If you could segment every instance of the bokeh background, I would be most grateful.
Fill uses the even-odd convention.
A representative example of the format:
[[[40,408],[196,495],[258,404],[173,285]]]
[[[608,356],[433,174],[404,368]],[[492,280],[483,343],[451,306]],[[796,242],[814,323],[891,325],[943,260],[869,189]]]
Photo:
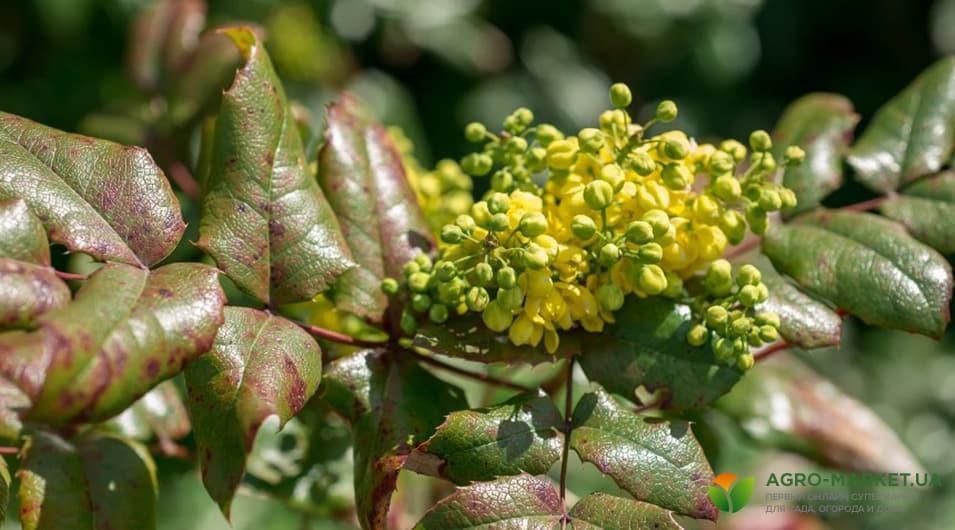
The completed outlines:
[[[242,20],[254,21],[264,29],[269,50],[292,98],[299,101],[316,130],[321,128],[322,108],[341,89],[352,90],[368,101],[384,122],[404,128],[425,168],[444,157],[459,158],[468,148],[460,131],[472,119],[496,124],[517,105],[532,107],[538,117],[570,131],[591,125],[607,104],[606,88],[614,81],[628,82],[635,91],[637,114],[646,117],[661,98],[676,99],[681,110],[677,125],[701,139],[744,135],[754,128],[771,129],[787,103],[810,91],[830,91],[848,96],[862,117],[860,131],[876,109],[937,58],[955,52],[955,0],[208,0],[206,27]],[[790,353],[836,385],[824,391],[856,398],[859,411],[839,401],[804,413],[818,429],[800,440],[767,435],[730,400],[698,419],[697,427],[717,470],[741,473],[814,469],[826,464],[825,447],[840,443],[888,463],[902,459],[889,437],[855,430],[870,409],[889,426],[925,469],[943,476],[943,485],[908,497],[900,511],[886,514],[760,516],[762,505],[723,519],[719,528],[955,529],[955,357],[952,332],[942,342],[871,329],[849,319],[841,349]],[[155,140],[168,108],[156,105],[158,89],[138,74],[131,44],[137,37],[135,22],[152,2],[148,0],[3,0],[0,4],[0,109],[60,128],[149,146],[163,166],[198,156],[196,120],[174,126],[181,139],[172,146]],[[250,479],[235,509],[235,527],[282,529],[350,527],[350,456],[345,429],[316,404],[283,435],[259,441]],[[227,527],[198,481],[191,461],[162,457],[161,528],[213,530]],[[445,488],[428,481],[403,475],[395,524],[404,526]],[[595,469],[575,463],[570,490],[612,489]],[[850,182],[826,202],[836,206],[870,198],[868,192]],[[778,403],[772,392],[741,388],[730,396],[736,403],[758,400]],[[473,405],[496,397],[469,387]],[[815,375],[797,378],[793,384],[816,384]],[[159,84],[176,85],[174,70]],[[548,375],[528,372],[521,377],[547,379]],[[783,362],[778,371],[793,373]]]

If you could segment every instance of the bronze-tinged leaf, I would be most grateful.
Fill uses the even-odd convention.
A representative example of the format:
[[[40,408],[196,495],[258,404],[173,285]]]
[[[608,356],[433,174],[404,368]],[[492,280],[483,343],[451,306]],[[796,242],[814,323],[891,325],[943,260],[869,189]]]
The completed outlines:
[[[672,512],[651,504],[627,498],[618,497],[599,492],[590,494],[576,503],[569,513],[570,519],[570,528],[574,530],[684,530],[682,526],[674,519]]]
[[[21,411],[29,408],[30,402],[29,398],[6,378],[0,376],[0,441],[14,442],[19,436],[22,426],[22,422],[20,416]]]
[[[798,452],[827,466],[854,471],[879,473],[898,472],[924,472],[920,464],[892,430],[870,409],[844,392],[788,352],[781,352],[758,365],[734,390],[717,402],[717,406],[737,421],[747,433],[765,446]]]
[[[39,316],[68,304],[71,296],[68,286],[57,276],[51,267],[0,257],[0,310],[0,329],[23,327],[29,326]]]
[[[20,506],[20,521],[24,530],[108,530],[125,529],[150,530],[156,528],[157,492],[158,488],[155,466],[147,450],[135,442],[108,436],[82,437],[73,444],[52,433],[39,432],[31,436],[24,450],[24,456],[17,474],[20,484],[18,495]]]
[[[198,245],[213,257],[218,265],[239,287],[267,304],[281,304],[309,300],[326,289],[344,272],[353,266],[348,247],[343,238],[334,213],[307,168],[302,142],[290,112],[283,88],[261,43],[251,28],[233,27],[222,31],[235,42],[245,62],[236,73],[232,86],[224,93],[215,129],[207,191],[204,198]]]
[[[72,304],[40,317],[37,330],[29,332],[10,332],[0,335],[0,374],[18,386],[33,402],[25,417],[31,420],[57,425],[80,421],[102,421],[119,413],[158,383],[178,373],[187,362],[209,349],[223,318],[224,296],[214,268],[198,264],[174,263],[151,272],[127,265],[108,264],[92,275],[78,292]]]
[[[171,379],[161,383],[147,393],[120,414],[107,422],[107,428],[111,428],[125,437],[145,442],[152,440],[158,441],[160,450],[168,454],[176,454],[175,441],[187,436],[192,430],[187,410],[175,379]]]
[[[49,243],[42,222],[29,209],[26,203],[20,199],[0,201],[0,257],[4,257],[41,265],[50,266],[50,258]]]
[[[948,170],[917,181],[903,189],[901,193],[891,197],[880,206],[880,211],[886,216],[903,224],[914,237],[934,248],[945,255],[955,254],[955,171]]]
[[[502,478],[493,481],[477,483],[457,490],[430,509],[415,526],[415,530],[457,530],[474,529],[517,530],[555,530],[560,528],[564,512],[564,507],[557,491],[549,480],[525,474]]]
[[[0,200],[21,198],[43,223],[51,240],[72,250],[87,253],[98,259],[137,265],[156,264],[175,249],[185,228],[178,202],[163,173],[144,149],[59,131],[11,114],[0,112]]]
[[[185,376],[188,392],[188,405],[193,422],[204,482],[207,490],[228,518],[232,499],[245,471],[246,457],[252,447],[260,427],[269,416],[276,415],[283,424],[297,414],[317,389],[321,378],[321,351],[313,338],[291,321],[254,309],[234,307],[226,307],[224,324],[220,327],[213,348],[186,367]]]
[[[338,307],[380,323],[388,300],[379,288],[384,277],[399,277],[405,263],[421,252],[430,252],[434,247],[433,237],[406,176],[401,158],[384,127],[370,118],[368,113],[352,96],[344,95],[328,109],[325,142],[319,155],[319,181],[337,216],[353,256],[359,266],[343,275],[335,287],[334,294]]]
[[[177,71],[190,54],[205,24],[206,6],[204,0],[159,0],[141,10],[131,28],[129,42],[128,68],[132,77],[141,88],[148,90],[158,90],[162,81],[170,81],[163,76]]]

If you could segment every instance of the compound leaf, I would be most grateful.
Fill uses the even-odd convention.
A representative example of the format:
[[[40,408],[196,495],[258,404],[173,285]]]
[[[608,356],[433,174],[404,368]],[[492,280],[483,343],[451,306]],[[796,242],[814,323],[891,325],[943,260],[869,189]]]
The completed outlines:
[[[673,513],[651,504],[631,499],[614,496],[599,492],[590,494],[577,502],[569,512],[571,527],[575,530],[642,530],[650,528],[657,530],[682,530],[683,528],[673,517]]]
[[[525,474],[503,478],[490,482],[482,482],[459,489],[432,507],[415,526],[415,530],[457,530],[491,528],[498,530],[552,530],[559,528],[564,509],[558,493],[550,481]]]

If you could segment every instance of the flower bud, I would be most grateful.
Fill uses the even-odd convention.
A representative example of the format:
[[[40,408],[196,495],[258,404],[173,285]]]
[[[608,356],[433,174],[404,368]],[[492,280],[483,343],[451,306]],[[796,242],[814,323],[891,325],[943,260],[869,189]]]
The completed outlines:
[[[445,322],[448,318],[449,314],[448,307],[443,304],[434,304],[429,308],[428,315],[430,320],[435,323],[439,324]]]
[[[470,153],[463,158],[461,162],[461,168],[467,173],[473,176],[484,176],[493,168],[493,160],[489,155],[482,153]]]
[[[402,311],[399,324],[402,331],[407,335],[414,335],[417,330],[417,321],[415,317],[409,312],[406,310]]]
[[[777,167],[776,161],[771,152],[765,152],[760,155],[758,164],[761,171],[768,172],[774,171]]]
[[[605,309],[609,311],[617,311],[624,305],[624,294],[620,288],[616,285],[611,283],[602,285],[598,288],[595,294],[598,303]]]
[[[499,232],[506,231],[509,227],[509,217],[504,213],[497,213],[499,214],[494,214],[488,222],[488,230],[495,232]]]
[[[804,161],[806,154],[799,146],[792,145],[794,146],[788,146],[784,154],[784,161],[787,166],[798,166]]]
[[[780,318],[778,314],[773,312],[761,312],[755,316],[755,322],[762,326],[767,325],[775,328],[779,328],[780,324]]]
[[[714,354],[717,360],[721,362],[729,362],[735,358],[735,351],[733,341],[722,337],[716,340],[714,344]]]
[[[724,307],[717,305],[709,306],[705,313],[705,320],[708,327],[712,329],[719,330],[725,325],[728,319],[729,315],[727,311]]]
[[[414,261],[410,261],[404,265],[403,270],[403,275],[407,278],[415,273],[420,272],[420,265]]]
[[[710,155],[707,165],[710,172],[720,175],[730,173],[735,170],[735,161],[732,155],[723,151],[716,151]]]
[[[460,277],[455,277],[449,281],[438,284],[438,299],[444,303],[452,306],[458,303],[461,296],[468,287],[468,283]]]
[[[666,139],[660,146],[660,154],[672,160],[683,160],[689,153],[689,146],[687,142],[681,138],[672,137]]]
[[[497,192],[507,192],[511,190],[514,183],[514,179],[512,173],[506,169],[502,169],[495,172],[491,177],[490,184],[491,189]]]
[[[698,195],[693,202],[693,212],[698,219],[709,224],[715,224],[718,220],[720,216],[720,208],[716,201],[709,196],[705,195]]]
[[[744,285],[739,291],[737,298],[742,305],[746,307],[751,307],[758,303],[758,299],[759,295],[758,290],[755,285]]]
[[[631,155],[630,160],[631,161],[633,170],[641,176],[648,176],[656,170],[656,162],[647,152],[641,152]]]
[[[516,271],[510,267],[506,266],[498,269],[496,276],[496,282],[501,289],[509,289],[514,287],[517,283]]]
[[[595,210],[602,210],[608,207],[612,202],[614,193],[612,187],[607,182],[600,180],[596,180],[587,184],[584,189],[584,200],[589,207]]]
[[[643,265],[639,273],[638,282],[639,288],[648,295],[657,295],[664,291],[667,287],[667,283],[666,276],[662,269],[657,265]]]
[[[655,116],[656,121],[665,122],[663,123],[672,121],[678,116],[678,109],[675,103],[671,100],[664,100],[659,103],[656,109]]]
[[[605,266],[609,267],[619,261],[621,253],[619,247],[612,243],[607,243],[601,247],[599,252],[598,261]]]
[[[745,218],[738,212],[734,210],[727,210],[721,215],[719,225],[722,230],[731,244],[739,244],[744,238],[746,229]]]
[[[739,356],[736,362],[736,366],[742,371],[748,371],[753,367],[755,363],[755,359],[753,355],[748,353]]]
[[[493,331],[498,332],[503,332],[510,326],[513,320],[513,316],[510,311],[502,307],[503,306],[496,300],[488,303],[482,314],[482,319],[486,326]]]
[[[706,327],[700,324],[696,324],[690,329],[687,335],[687,340],[690,345],[697,347],[701,346],[706,343],[709,333]]]
[[[651,242],[640,246],[637,252],[638,258],[642,263],[651,264],[658,263],[662,260],[663,254],[663,249],[661,245],[655,242]]]
[[[526,140],[522,137],[518,136],[514,136],[507,140],[506,145],[507,150],[513,153],[521,153],[527,150],[528,145]]]
[[[749,205],[746,210],[746,219],[750,227],[750,229],[754,234],[761,235],[766,231],[768,224],[768,217],[766,211],[755,205]]]
[[[741,143],[735,140],[724,140],[720,145],[719,150],[731,155],[735,162],[740,162],[745,158],[747,150]]]
[[[715,296],[725,296],[731,291],[733,286],[732,273],[732,267],[730,263],[723,259],[719,259],[710,264],[704,279],[704,286],[709,293]]]
[[[749,331],[752,326],[752,323],[750,319],[745,317],[742,317],[732,321],[729,332],[730,331],[731,335],[738,337],[745,336]]]
[[[487,134],[487,130],[484,124],[477,122],[470,122],[465,129],[465,137],[469,142],[476,143],[484,141]]]
[[[491,214],[506,213],[509,208],[509,198],[507,194],[503,193],[492,193],[487,200],[488,208]]]
[[[413,310],[422,313],[426,311],[430,308],[432,301],[429,295],[421,293],[417,293],[411,296],[411,306]]]
[[[724,201],[731,202],[738,200],[741,195],[741,186],[739,181],[734,176],[726,174],[728,175],[722,175],[716,178],[713,185],[713,190],[716,196]]]
[[[761,281],[761,273],[758,268],[750,264],[744,264],[739,269],[736,277],[736,281],[739,286],[752,285],[758,285]]]
[[[693,178],[691,172],[682,164],[674,163],[666,164],[661,174],[661,178],[665,185],[671,189],[677,190],[681,190],[685,188]]]
[[[627,227],[626,234],[626,238],[629,242],[640,245],[648,242],[654,240],[654,233],[653,228],[647,221],[632,221]]]
[[[465,233],[470,233],[476,226],[474,218],[466,214],[462,214],[457,216],[455,223],[458,227],[462,229]]]
[[[526,127],[533,122],[534,118],[533,112],[529,109],[525,107],[521,107],[516,109],[512,114],[517,122]]]
[[[781,209],[789,209],[797,206],[798,200],[796,194],[791,190],[786,188],[782,188],[778,190],[778,191],[781,202]]]
[[[619,109],[627,108],[632,102],[632,95],[629,87],[623,83],[615,83],[610,88],[610,100],[613,106]]]
[[[433,265],[431,258],[427,254],[423,253],[420,253],[415,256],[414,260],[419,266],[421,271],[426,272],[431,272]]]
[[[456,244],[462,241],[464,237],[462,229],[456,225],[447,224],[443,226],[441,230],[440,237],[443,242],[449,244]]]
[[[610,184],[614,190],[619,190],[625,181],[625,177],[622,169],[617,164],[608,164],[602,167],[600,178]]]
[[[431,278],[429,274],[422,272],[416,272],[411,274],[408,280],[409,289],[413,292],[425,292],[427,289]]]
[[[765,283],[760,283],[756,285],[757,291],[757,296],[756,303],[762,303],[768,300],[769,294],[768,288]]]
[[[482,262],[475,265],[473,274],[476,284],[480,286],[490,285],[494,277],[494,272],[491,266],[487,262]]]
[[[543,170],[546,164],[547,151],[542,147],[534,147],[527,152],[527,167],[530,171],[535,172]]]
[[[520,287],[514,287],[506,289],[499,289],[496,299],[502,308],[511,311],[516,311],[520,309],[523,303],[524,294]]]
[[[393,278],[384,278],[380,285],[381,290],[387,295],[392,296],[398,293],[399,289],[399,285],[397,281]]]
[[[523,215],[519,223],[519,230],[524,236],[533,237],[543,234],[547,231],[548,225],[547,220],[543,214],[536,212],[532,212]]]
[[[620,133],[626,132],[626,117],[623,111],[618,109],[616,110],[608,110],[602,113],[599,118],[600,129],[610,134],[615,132]]]
[[[573,217],[571,223],[571,230],[575,237],[583,241],[589,240],[597,231],[596,225],[592,218],[586,215],[578,214]]]
[[[750,147],[753,151],[760,152],[765,152],[772,149],[772,141],[770,135],[764,130],[756,130],[751,133],[749,140]]]
[[[542,124],[537,127],[536,138],[539,143],[546,148],[553,142],[559,140],[563,140],[564,136],[557,128],[549,124]]]
[[[783,207],[783,202],[776,190],[764,190],[759,195],[759,207],[769,212],[773,212]]]
[[[581,150],[588,153],[593,154],[598,153],[604,144],[604,139],[603,134],[599,129],[591,128],[584,128],[578,134],[578,139]]]
[[[523,255],[524,264],[529,268],[533,270],[538,270],[547,266],[549,260],[546,251],[541,247],[535,244],[531,244],[524,250]]]
[[[490,300],[487,290],[482,287],[474,286],[468,292],[465,298],[465,301],[469,310],[476,312],[481,312],[486,308]]]
[[[642,217],[642,220],[651,225],[655,238],[659,238],[665,235],[671,226],[670,219],[667,213],[661,210],[655,209],[647,211]]]
[[[576,159],[577,153],[577,149],[571,140],[555,140],[547,145],[547,165],[551,168],[557,170],[569,169]]]
[[[478,201],[472,205],[471,212],[472,217],[478,226],[486,227],[490,219],[491,215],[486,201]]]
[[[759,327],[759,337],[765,342],[769,343],[774,342],[779,338],[779,334],[777,328],[770,325],[764,325]]]

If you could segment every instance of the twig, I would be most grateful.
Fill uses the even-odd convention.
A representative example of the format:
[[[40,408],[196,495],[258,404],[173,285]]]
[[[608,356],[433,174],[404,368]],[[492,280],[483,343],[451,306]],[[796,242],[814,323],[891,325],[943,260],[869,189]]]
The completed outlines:
[[[84,274],[61,271],[54,269],[55,275],[60,278],[66,280],[84,280],[88,279],[88,276]]]
[[[497,378],[488,374],[478,372],[474,372],[449,364],[430,356],[421,354],[409,348],[405,348],[405,351],[414,358],[424,363],[429,364],[437,368],[486,383],[525,392],[533,392],[535,389],[510,381]]]
[[[882,205],[886,201],[891,197],[889,196],[881,196],[872,199],[849,205],[840,208],[840,210],[847,211],[862,212],[876,209]]]
[[[15,447],[4,446],[0,446],[0,455],[15,455],[19,453],[19,448]]]
[[[780,340],[761,350],[757,352],[753,355],[755,361],[759,361],[765,359],[773,354],[786,349],[790,347],[790,346],[786,341]]]
[[[761,237],[757,236],[754,236],[742,242],[738,245],[728,250],[725,255],[726,258],[732,258],[744,254],[757,247],[761,241]]]
[[[169,170],[169,176],[178,186],[183,193],[192,200],[197,200],[199,197],[199,185],[189,170],[180,162],[176,161],[171,164]]]
[[[570,441],[573,428],[572,414],[573,400],[573,374],[575,361],[575,357],[571,356],[568,360],[565,387],[565,417],[563,426],[564,438],[562,451],[561,468],[559,484],[559,493],[562,505],[564,504],[566,495],[566,482],[569,457]],[[568,519],[565,515],[562,519],[562,528],[566,528]]]
[[[384,346],[388,343],[369,341],[365,340],[342,333],[312,325],[307,323],[292,320],[298,325],[308,332],[317,337],[334,342],[347,345],[359,347],[376,348]]]

